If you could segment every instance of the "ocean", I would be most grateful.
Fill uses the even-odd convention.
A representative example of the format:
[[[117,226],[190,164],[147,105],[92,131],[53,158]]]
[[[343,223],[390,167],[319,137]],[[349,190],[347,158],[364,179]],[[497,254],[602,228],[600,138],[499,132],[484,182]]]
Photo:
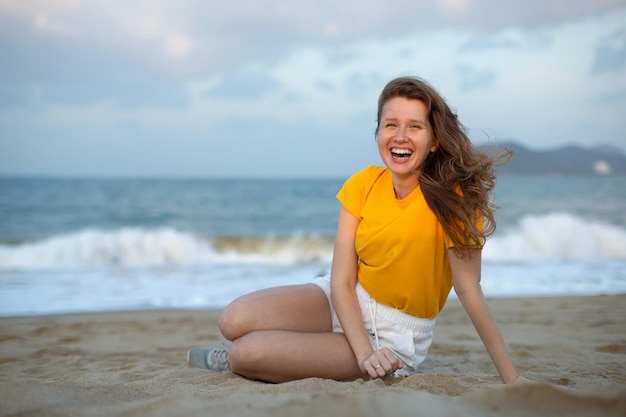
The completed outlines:
[[[6,316],[171,308],[222,308],[239,295],[269,286],[302,283],[329,271],[339,204],[334,197],[345,179],[92,179],[0,178],[0,316]],[[487,243],[483,252],[482,286],[487,297],[549,296],[614,294],[626,292],[626,179],[617,177],[503,177],[498,180],[495,196],[498,225],[496,234]]]

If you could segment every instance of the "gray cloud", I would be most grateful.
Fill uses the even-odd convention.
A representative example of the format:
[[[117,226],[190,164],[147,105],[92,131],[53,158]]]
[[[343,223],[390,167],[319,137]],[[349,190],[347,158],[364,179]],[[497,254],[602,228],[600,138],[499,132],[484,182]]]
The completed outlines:
[[[540,31],[533,31],[525,29],[501,34],[496,37],[486,34],[474,34],[468,41],[461,45],[457,50],[461,53],[488,52],[496,52],[501,51],[512,52],[527,50],[542,50],[550,48],[553,44],[555,40]]]
[[[5,92],[4,105],[32,103],[33,89],[40,89],[45,100],[64,103],[84,104],[107,101],[123,106],[182,106],[188,102],[181,84],[190,79],[205,78],[222,75],[226,82],[216,93],[244,94],[235,84],[246,81],[241,74],[238,81],[230,74],[252,62],[274,64],[288,57],[290,52],[308,46],[332,46],[328,55],[329,62],[343,63],[350,60],[352,55],[343,45],[353,40],[384,39],[447,27],[484,33],[510,27],[536,27],[606,12],[623,5],[623,1],[578,0],[563,8],[561,1],[502,2],[497,0],[475,0],[466,8],[443,7],[441,2],[398,0],[385,2],[348,0],[342,2],[310,0],[295,3],[282,0],[235,0],[219,3],[191,0],[181,3],[161,0],[142,7],[129,2],[95,3],[88,2],[66,10],[40,3],[37,9],[17,15],[6,8],[0,13],[0,53],[4,63],[0,68],[0,91]],[[183,34],[189,42],[189,50],[176,59],[166,56],[164,44],[170,34]],[[610,50],[599,49],[595,72],[609,67]],[[263,81],[264,89],[275,88],[274,83],[258,74],[247,81]],[[38,30],[32,23],[43,15],[48,23]],[[265,93],[254,88],[246,89],[246,98]],[[485,41],[476,40],[466,48],[486,47]],[[499,47],[513,47],[513,41],[505,41]],[[154,29],[141,29],[154,19]],[[138,93],[147,88],[150,92]]]
[[[498,86],[500,71],[517,71],[495,63],[502,51],[529,58],[537,48],[549,48],[551,40],[540,33],[558,33],[557,26],[607,14],[626,3],[621,0],[528,0],[520,3],[489,0],[450,2],[446,4],[470,5],[466,8],[443,7],[441,1],[422,0],[356,1],[304,0],[296,3],[283,0],[208,2],[201,0],[133,2],[114,0],[103,2],[75,2],[36,1],[37,8],[19,0],[3,0],[0,9],[0,172],[105,173],[184,175],[274,175],[295,173],[340,175],[357,169],[367,160],[377,163],[373,134],[375,126],[375,95],[390,76],[409,67],[447,87],[445,93],[467,109],[475,109],[476,103],[464,101],[463,91],[487,90],[491,101],[480,106],[485,119],[474,116],[475,125],[491,127],[502,120],[500,130],[522,136],[571,138],[566,129],[556,129],[571,122],[553,117],[554,129],[525,132],[509,114],[528,110],[531,106],[498,111],[505,99],[497,95],[511,86]],[[623,34],[600,43],[590,73],[610,76],[595,78],[595,89],[606,92],[593,103],[605,114],[613,114],[624,100],[623,91],[613,93],[601,80],[624,71],[626,43]],[[279,92],[279,100],[287,105],[289,123],[266,116],[233,115],[213,124],[202,115],[212,111],[213,102],[197,96],[192,110],[169,112],[189,105],[189,90],[197,94],[200,87],[207,98],[242,100],[246,109],[253,108],[254,100]],[[301,91],[283,89],[282,81],[261,69],[270,68],[279,72],[308,70],[297,58],[302,51],[315,55],[314,66]],[[338,94],[322,111],[315,90]],[[580,120],[593,116],[582,99]],[[247,142],[237,155],[229,154],[242,140]],[[5,5],[14,3],[21,12],[13,12]],[[62,104],[62,109],[48,109],[47,104]],[[600,101],[613,103],[605,109],[596,104]],[[288,74],[285,83],[295,81],[297,75]],[[535,84],[537,98],[542,92],[540,82]],[[553,106],[560,95],[556,83]],[[218,80],[210,89],[199,86]],[[610,136],[623,140],[623,131]],[[469,40],[457,50],[459,39]],[[576,84],[563,91],[567,97]],[[549,76],[559,77],[559,67]],[[537,76],[546,76],[539,67]],[[367,107],[370,111],[353,115]]]
[[[497,79],[497,76],[495,72],[491,70],[482,69],[478,69],[468,65],[461,65],[456,67],[456,72],[458,73],[460,81],[459,84],[459,89],[462,91],[468,91],[488,88],[494,85]]]
[[[369,72],[367,73],[361,72],[350,74],[346,79],[344,84],[346,89],[351,96],[358,98],[363,97],[364,93],[369,92],[373,85],[382,85],[387,80],[382,75],[375,72]]]
[[[263,97],[280,89],[281,83],[275,78],[267,74],[260,71],[236,71],[231,73],[225,74],[218,84],[205,93],[206,96],[216,98],[239,99],[258,99]]]
[[[504,39],[495,39],[488,37],[483,36],[479,37],[475,37],[460,46],[458,50],[462,53],[466,53],[482,51],[506,50],[511,51],[523,49],[523,46],[520,40],[515,40],[510,38]]]
[[[593,97],[593,101],[598,104],[606,104],[611,105],[626,101],[626,89],[615,89],[610,91],[597,94]]]
[[[317,79],[314,84],[316,88],[323,91],[330,92],[334,91],[336,87],[335,86],[332,82],[325,80],[321,79]]]
[[[601,75],[607,73],[623,73],[626,68],[626,27],[625,29],[615,33],[610,39],[606,39],[598,45],[595,51],[594,60],[589,71],[591,75]]]
[[[0,42],[0,54],[3,58],[3,63],[0,67],[0,89],[4,94],[0,95],[0,106],[24,106],[50,104],[87,105],[108,102],[124,107],[150,106],[169,107],[187,106],[188,98],[182,82],[171,77],[152,63],[146,61],[138,51],[122,44],[103,44],[87,39],[72,37],[59,38],[53,35],[39,34],[13,22],[8,23],[6,17],[1,17],[0,26],[7,22],[9,28]]]

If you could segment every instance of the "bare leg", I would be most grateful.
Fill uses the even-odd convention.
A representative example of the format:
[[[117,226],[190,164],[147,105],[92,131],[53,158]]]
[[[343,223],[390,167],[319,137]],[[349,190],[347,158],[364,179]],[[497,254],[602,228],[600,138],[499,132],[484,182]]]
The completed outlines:
[[[235,300],[225,308],[219,320],[219,328],[225,338],[232,341],[251,332],[261,330],[284,330],[308,332],[332,332],[332,321],[329,303],[323,291],[316,284],[303,284],[277,287],[262,290],[247,294]]]
[[[310,377],[332,378],[338,380],[350,380],[363,376],[359,368],[351,348],[343,333],[333,333],[330,308],[325,293],[314,284],[306,284],[273,288],[256,292],[240,297],[227,307],[220,318],[220,329],[224,336],[233,342],[230,351],[230,366],[232,371],[248,378],[274,382],[282,382]]]
[[[247,378],[277,383],[312,377],[326,378],[337,380],[353,380],[360,377],[367,378],[360,370],[351,348],[343,333],[310,333],[298,332],[265,330],[250,333],[234,341],[230,351],[230,363],[231,371]]]

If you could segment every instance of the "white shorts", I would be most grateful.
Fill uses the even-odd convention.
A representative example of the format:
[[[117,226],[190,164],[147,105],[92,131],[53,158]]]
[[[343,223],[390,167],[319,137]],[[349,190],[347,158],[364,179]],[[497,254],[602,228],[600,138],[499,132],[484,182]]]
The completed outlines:
[[[407,376],[417,371],[417,366],[423,362],[426,357],[429,348],[432,342],[435,319],[426,319],[413,316],[391,307],[377,303],[365,290],[357,281],[356,292],[362,316],[366,330],[370,336],[370,342],[375,351],[387,346],[402,362],[405,366],[394,374],[400,376]],[[312,282],[317,285],[325,292],[331,307],[333,332],[343,332],[342,328],[333,305],[330,293],[331,289],[329,276],[316,277]]]

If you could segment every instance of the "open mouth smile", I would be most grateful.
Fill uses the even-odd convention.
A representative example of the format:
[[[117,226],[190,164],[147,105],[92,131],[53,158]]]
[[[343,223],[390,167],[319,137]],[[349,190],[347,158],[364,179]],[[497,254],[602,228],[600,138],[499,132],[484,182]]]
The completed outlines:
[[[401,148],[391,148],[390,150],[391,154],[394,159],[403,160],[405,160],[409,158],[413,153],[413,151],[409,149]]]

